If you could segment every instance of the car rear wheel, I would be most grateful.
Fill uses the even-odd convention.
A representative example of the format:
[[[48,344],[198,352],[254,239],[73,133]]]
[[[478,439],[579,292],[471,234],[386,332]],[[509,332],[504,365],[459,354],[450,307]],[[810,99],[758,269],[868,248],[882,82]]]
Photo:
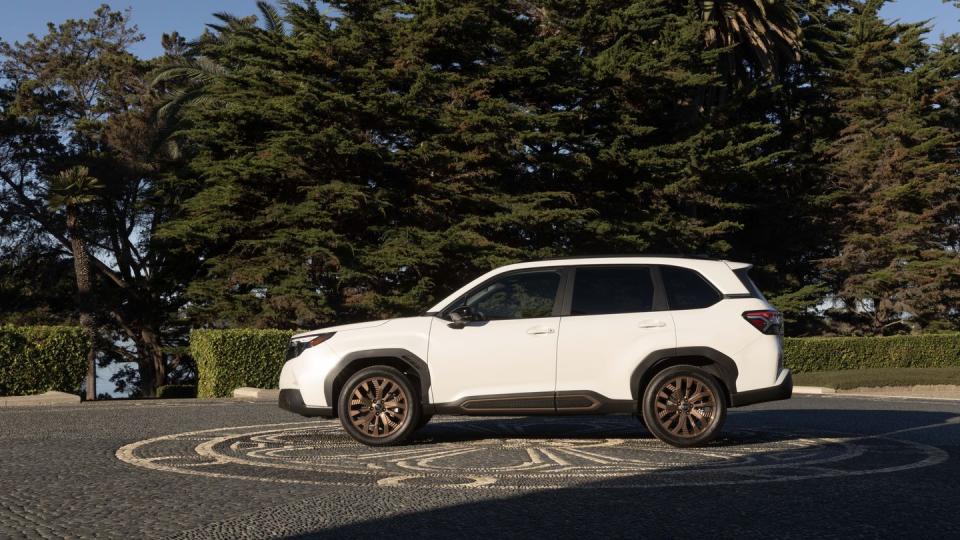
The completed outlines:
[[[721,387],[714,377],[704,371],[693,366],[676,366],[664,370],[655,376],[647,387],[643,397],[642,410],[644,421],[649,431],[660,440],[677,447],[690,447],[704,444],[714,439],[721,429],[725,419],[726,409],[725,397]]]
[[[344,385],[339,397],[338,416],[345,431],[354,439],[364,444],[372,446],[383,446],[401,444],[417,429],[421,420],[421,408],[417,395],[407,377],[394,368],[386,366],[375,366],[361,370],[352,376]]]

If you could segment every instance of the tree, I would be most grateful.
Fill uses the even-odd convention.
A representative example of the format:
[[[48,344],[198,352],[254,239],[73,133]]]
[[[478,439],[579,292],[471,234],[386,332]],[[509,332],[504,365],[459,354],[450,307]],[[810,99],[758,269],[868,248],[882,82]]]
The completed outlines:
[[[96,306],[102,306],[102,361],[120,360],[137,363],[138,369],[125,371],[118,383],[148,397],[167,381],[169,368],[175,370],[185,330],[175,317],[181,301],[180,288],[196,263],[173,258],[152,235],[159,225],[175,211],[176,190],[167,191],[163,176],[176,165],[165,157],[158,126],[152,120],[155,106],[144,79],[151,66],[130,55],[128,47],[143,37],[127,23],[127,15],[103,6],[91,18],[50,25],[46,35],[15,44],[0,42],[4,92],[10,98],[3,112],[7,133],[0,143],[0,213],[44,232],[46,245],[58,247],[65,255],[79,254],[67,229],[70,215],[50,210],[51,182],[60,171],[81,165],[102,185],[77,212],[76,221],[83,224],[82,237],[87,246]]]
[[[763,73],[778,73],[793,62],[800,60],[801,38],[800,18],[793,0],[699,0],[703,20],[708,23],[704,36],[707,47],[723,50],[721,56],[731,76],[741,79],[754,78]]]
[[[320,14],[314,5],[285,4],[286,32],[274,23],[224,15],[184,58],[172,60],[156,78],[176,113],[176,141],[189,152],[180,185],[194,190],[181,217],[163,226],[162,235],[204,260],[206,272],[187,287],[193,313],[205,325],[315,326],[336,319],[369,318],[414,311],[483,269],[519,259],[573,253],[666,251],[727,253],[743,207],[738,199],[778,173],[780,154],[765,151],[777,128],[761,115],[744,124],[733,113],[742,98],[705,111],[696,101],[707,91],[728,84],[703,36],[709,26],[695,8],[668,3],[612,1],[585,8],[558,2],[494,4],[467,2],[445,7],[397,2],[336,2],[337,18]]]
[[[66,232],[71,245],[77,289],[77,304],[80,316],[80,322],[91,344],[88,360],[86,383],[86,399],[91,400],[97,399],[96,386],[96,356],[97,330],[95,322],[93,299],[93,282],[87,244],[78,208],[95,201],[94,192],[102,187],[99,181],[89,175],[89,170],[81,165],[63,171],[50,183],[48,201],[49,206],[55,210],[64,208],[66,216]]]
[[[960,183],[959,134],[956,121],[958,62],[956,38],[949,39],[933,58],[922,37],[927,30],[922,24],[887,24],[877,15],[883,1],[852,2],[850,9],[843,12],[851,30],[845,34],[844,63],[832,75],[831,92],[844,125],[837,138],[824,152],[833,160],[828,169],[832,185],[828,195],[834,210],[833,226],[841,233],[836,254],[822,263],[835,284],[838,306],[833,315],[845,330],[876,334],[924,329],[957,329],[957,306],[960,301],[960,257],[957,250]]]
[[[69,279],[72,266],[61,250],[47,240],[47,236],[34,220],[18,211],[10,212],[10,204],[0,204],[0,319],[5,323],[25,325],[36,324],[68,324],[76,321],[75,283]],[[11,93],[0,89],[0,176],[10,177],[15,174],[16,165],[28,161],[28,155],[34,155],[54,142],[54,137],[34,123],[29,123],[8,113],[13,97]],[[0,186],[0,194],[7,196],[8,192]]]
[[[47,206],[48,180],[64,169],[83,164],[104,185],[80,211],[103,318],[104,342],[134,344],[106,349],[116,357],[138,361],[139,370],[129,375],[144,393],[189,368],[180,363],[187,326],[248,326],[297,328],[416,312],[475,275],[502,263],[558,255],[608,253],[697,253],[756,262],[756,279],[787,313],[790,333],[876,333],[956,328],[958,37],[949,37],[935,49],[922,43],[923,27],[884,22],[875,15],[882,1],[759,0],[674,2],[663,0],[406,2],[402,0],[343,0],[322,11],[316,2],[259,3],[256,17],[218,13],[203,35],[189,43],[176,33],[164,35],[164,57],[141,63],[125,52],[133,34],[121,14],[102,9],[90,21],[70,21],[25,44],[4,45],[0,155],[0,247],[23,261],[72,256],[65,215]],[[0,292],[20,301],[26,295],[0,278]],[[46,311],[18,308],[15,317]]]

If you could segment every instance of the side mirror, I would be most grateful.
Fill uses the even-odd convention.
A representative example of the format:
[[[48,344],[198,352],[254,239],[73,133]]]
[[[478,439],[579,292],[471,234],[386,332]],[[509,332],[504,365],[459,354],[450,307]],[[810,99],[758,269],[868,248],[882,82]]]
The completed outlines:
[[[452,322],[448,326],[455,329],[461,329],[465,327],[467,323],[479,320],[481,319],[479,313],[469,306],[461,306],[449,312],[449,316]]]

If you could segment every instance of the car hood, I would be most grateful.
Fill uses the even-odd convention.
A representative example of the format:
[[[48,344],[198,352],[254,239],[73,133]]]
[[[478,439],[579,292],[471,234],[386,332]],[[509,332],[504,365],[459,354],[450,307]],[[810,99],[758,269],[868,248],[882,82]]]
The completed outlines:
[[[321,333],[338,332],[357,330],[381,326],[391,321],[393,319],[386,319],[384,320],[372,321],[335,326],[322,328],[301,333],[294,335],[292,339],[300,338]]]

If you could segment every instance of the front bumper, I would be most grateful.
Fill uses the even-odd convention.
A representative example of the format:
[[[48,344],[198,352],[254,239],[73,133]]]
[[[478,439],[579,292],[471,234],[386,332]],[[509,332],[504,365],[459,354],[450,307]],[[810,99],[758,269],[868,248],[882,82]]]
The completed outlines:
[[[332,407],[310,407],[306,406],[299,389],[280,389],[278,405],[282,409],[308,417],[316,417],[333,418],[334,416]]]
[[[773,386],[759,389],[736,393],[731,396],[731,406],[738,407],[757,403],[789,399],[792,395],[793,386],[792,373],[787,369],[782,371],[786,374],[780,376],[781,382]]]

